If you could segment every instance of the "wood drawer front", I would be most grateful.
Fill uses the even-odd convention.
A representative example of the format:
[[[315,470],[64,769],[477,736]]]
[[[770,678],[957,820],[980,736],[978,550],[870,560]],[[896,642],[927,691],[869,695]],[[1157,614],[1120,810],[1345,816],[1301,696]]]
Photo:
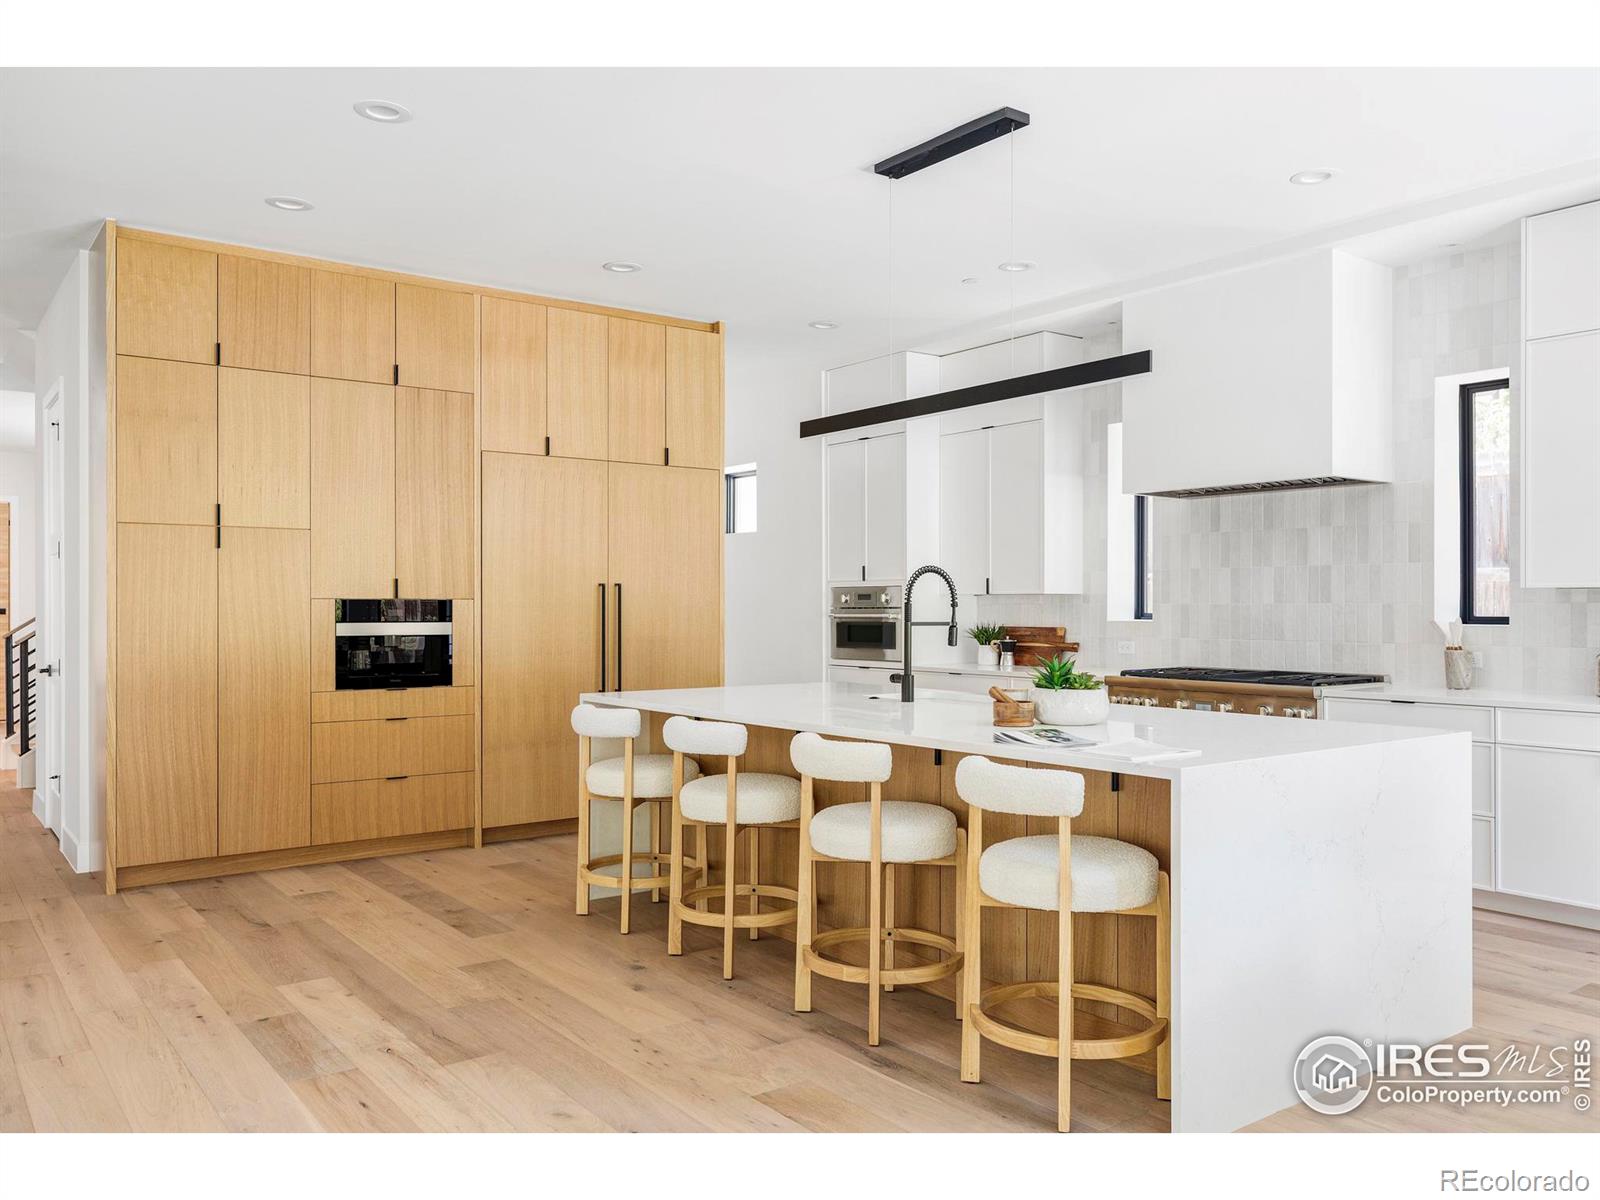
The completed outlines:
[[[400,779],[377,779],[317,785],[312,788],[312,842],[320,845],[467,828],[473,825],[474,772],[414,776]]]
[[[460,687],[432,687],[395,690],[382,689],[317,692],[312,694],[312,722],[370,721],[404,717],[429,717],[473,714],[475,707],[475,689]]]
[[[313,726],[313,784],[355,780],[384,779],[390,776],[436,774],[474,770],[473,717],[466,715],[322,723]]]
[[[1503,743],[1579,750],[1600,751],[1600,714],[1560,711],[1503,708],[1496,710],[1496,739]]]
[[[1487,707],[1431,704],[1381,700],[1358,700],[1331,696],[1322,702],[1324,716],[1329,719],[1469,732],[1475,741],[1492,742],[1494,735],[1494,710]]]

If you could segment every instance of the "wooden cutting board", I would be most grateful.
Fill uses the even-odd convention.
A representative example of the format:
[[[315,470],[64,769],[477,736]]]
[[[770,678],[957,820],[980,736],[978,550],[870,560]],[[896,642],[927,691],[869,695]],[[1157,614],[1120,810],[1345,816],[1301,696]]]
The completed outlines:
[[[1067,640],[1065,628],[1007,626],[1007,635],[1016,640],[1017,644],[1014,661],[1017,666],[1026,667],[1036,666],[1040,661],[1064,654],[1071,655],[1078,652],[1080,644]]]

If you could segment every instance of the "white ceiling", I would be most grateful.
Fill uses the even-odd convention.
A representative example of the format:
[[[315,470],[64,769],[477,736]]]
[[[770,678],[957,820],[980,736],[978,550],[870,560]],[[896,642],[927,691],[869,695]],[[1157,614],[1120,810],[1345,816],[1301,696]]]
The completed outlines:
[[[1600,195],[1600,73],[1592,70],[904,69],[844,70],[8,70],[0,78],[0,330],[35,325],[70,257],[102,219],[728,323],[731,356],[767,355],[824,365],[879,352],[888,343],[890,195],[893,191],[895,343],[904,346],[984,324],[1010,305],[1041,314],[1106,299],[1127,282],[1301,242],[1417,227],[1375,253],[1400,254],[1437,238],[1440,214],[1493,201],[1502,223],[1538,197]],[[1031,112],[1032,127],[893,185],[870,174],[871,162],[1004,104]],[[415,121],[387,128],[356,118],[350,104],[373,96],[410,105]],[[1337,179],[1319,188],[1289,186],[1288,174],[1309,167],[1336,167]],[[29,347],[9,338],[0,383],[13,388]],[[317,205],[308,214],[273,211],[264,196],[298,194]],[[633,277],[600,272],[605,259],[634,259],[647,268]],[[1015,151],[1015,249],[1008,240],[1008,174]],[[1011,256],[1039,263],[1029,274],[1001,275],[995,264]],[[831,334],[806,328],[817,317],[841,323]]]

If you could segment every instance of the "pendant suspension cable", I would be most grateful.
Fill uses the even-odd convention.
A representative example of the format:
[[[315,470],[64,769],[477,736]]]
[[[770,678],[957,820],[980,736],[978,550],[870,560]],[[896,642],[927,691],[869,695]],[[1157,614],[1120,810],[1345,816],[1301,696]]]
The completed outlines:
[[[1015,150],[1016,138],[1008,138],[1008,170],[1009,174],[1008,193],[1008,239],[1007,264],[1015,264]],[[1008,328],[1010,371],[1012,375],[1016,374],[1015,352],[1016,343],[1015,304],[1014,294],[1016,270],[1006,271],[1008,286]]]

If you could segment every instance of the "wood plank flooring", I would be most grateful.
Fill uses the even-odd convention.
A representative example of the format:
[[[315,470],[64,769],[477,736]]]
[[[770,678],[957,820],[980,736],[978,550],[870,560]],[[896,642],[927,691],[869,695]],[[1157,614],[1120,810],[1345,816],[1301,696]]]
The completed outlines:
[[[714,932],[688,927],[683,958],[664,955],[665,905],[636,902],[636,933],[617,935],[615,901],[597,903],[588,919],[571,914],[572,837],[449,850],[102,894],[99,876],[73,876],[7,774],[0,774],[0,1130],[1043,1131],[1054,1129],[1054,1063],[986,1046],[984,1085],[962,1085],[957,1078],[958,1030],[948,1001],[907,988],[884,998],[885,1044],[864,1045],[865,999],[861,989],[817,978],[814,1014],[792,1014],[792,944],[775,938],[737,943],[738,980],[720,980],[720,943]],[[1600,1020],[1600,935],[1491,914],[1477,915],[1478,1021],[1487,1040],[1550,1041],[1597,1031]],[[1169,1107],[1154,1098],[1150,1075],[1123,1064],[1084,1062],[1074,1068],[1075,1129],[1164,1131]],[[1527,1128],[1528,1115],[1370,1109],[1330,1122],[1297,1108],[1267,1120],[1261,1128]],[[1538,1114],[1539,1128],[1586,1128],[1569,1109]]]

